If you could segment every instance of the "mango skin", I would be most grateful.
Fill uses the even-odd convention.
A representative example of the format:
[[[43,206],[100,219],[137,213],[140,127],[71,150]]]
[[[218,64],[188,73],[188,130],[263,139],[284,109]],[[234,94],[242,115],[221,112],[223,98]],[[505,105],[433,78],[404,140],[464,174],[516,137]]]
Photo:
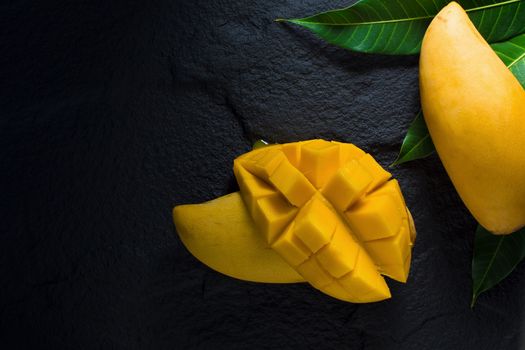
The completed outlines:
[[[494,234],[509,234],[525,226],[525,92],[520,84],[478,32],[460,5],[452,2],[440,11],[428,28],[423,40],[420,59],[420,86],[421,100],[426,123],[440,159],[462,200],[479,223]]]
[[[303,278],[272,249],[263,240],[248,212],[238,191],[204,203],[183,205],[177,206],[173,209],[173,219],[181,240],[190,253],[207,266],[219,272],[234,278],[249,281],[269,283],[291,283],[304,282]]]

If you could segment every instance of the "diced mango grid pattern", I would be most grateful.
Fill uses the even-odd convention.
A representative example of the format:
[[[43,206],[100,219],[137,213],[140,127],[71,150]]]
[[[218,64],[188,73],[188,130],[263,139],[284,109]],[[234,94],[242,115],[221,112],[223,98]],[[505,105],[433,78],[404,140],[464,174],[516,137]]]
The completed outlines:
[[[254,221],[267,242],[276,251],[314,287],[332,296],[346,301],[365,302],[380,300],[390,297],[390,292],[380,273],[402,282],[407,279],[411,257],[411,247],[415,238],[415,229],[398,184],[373,158],[352,144],[316,140],[278,145],[273,145],[244,154],[234,161],[234,171],[245,203]]]

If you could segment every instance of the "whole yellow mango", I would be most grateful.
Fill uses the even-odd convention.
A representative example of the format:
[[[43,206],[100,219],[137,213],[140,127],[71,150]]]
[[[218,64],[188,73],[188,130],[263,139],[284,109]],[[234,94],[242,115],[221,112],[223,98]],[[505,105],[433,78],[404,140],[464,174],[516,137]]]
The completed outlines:
[[[422,107],[427,125],[438,154],[450,178],[464,203],[479,223],[494,234],[510,234],[525,225],[525,92],[519,83],[479,33],[461,6],[453,1],[440,11],[428,28],[423,40],[420,59],[420,87]]]
[[[176,206],[173,211],[173,218],[182,241],[194,256],[215,270],[236,278],[260,282],[282,283],[307,281],[316,288],[338,299],[354,302],[370,302],[390,298],[390,292],[381,273],[404,283],[407,279],[411,260],[411,249],[416,233],[412,218],[406,206],[398,184],[372,157],[353,145],[322,140],[311,140],[261,148],[242,155],[234,160],[234,171],[241,191],[201,204]]]

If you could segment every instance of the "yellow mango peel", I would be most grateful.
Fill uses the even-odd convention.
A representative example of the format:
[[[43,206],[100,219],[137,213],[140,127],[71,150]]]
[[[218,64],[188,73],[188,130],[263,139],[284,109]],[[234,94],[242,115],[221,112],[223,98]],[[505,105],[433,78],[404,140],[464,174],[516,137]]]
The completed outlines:
[[[523,154],[525,147],[525,90],[480,34],[459,4],[452,2],[440,11],[429,26],[423,39],[420,60],[420,85],[421,101],[426,123],[438,154],[447,172],[463,202],[479,223],[494,234],[510,234],[525,225],[525,158]]]
[[[322,140],[311,140],[261,148],[242,155],[235,160],[233,169],[241,191],[201,204],[176,206],[173,211],[174,221],[182,241],[193,255],[208,266],[227,275],[244,280],[273,283],[289,283],[306,281],[318,290],[341,300],[361,303],[383,300],[391,296],[382,274],[404,283],[409,273],[412,246],[416,235],[414,223],[405,203],[398,184],[372,157],[353,145]]]
[[[180,239],[193,256],[211,268],[226,275],[243,280],[268,283],[287,283],[304,282],[303,278],[292,268],[272,249],[265,243],[253,222],[238,191],[204,203],[175,206],[173,210],[173,217]]]

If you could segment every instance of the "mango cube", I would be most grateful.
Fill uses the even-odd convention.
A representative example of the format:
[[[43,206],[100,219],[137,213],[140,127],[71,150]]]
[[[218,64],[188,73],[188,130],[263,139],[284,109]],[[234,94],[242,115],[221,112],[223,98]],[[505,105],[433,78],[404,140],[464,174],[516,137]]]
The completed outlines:
[[[312,253],[308,249],[302,242],[294,233],[294,222],[292,222],[282,235],[273,243],[271,247],[281,255],[290,265],[295,267],[299,265],[305,261],[310,257]]]
[[[360,299],[353,294],[352,295],[352,291],[346,289],[336,280],[335,280],[331,283],[323,287],[322,291],[328,295],[341,300],[351,302],[356,302]]]
[[[269,182],[278,190],[282,193],[285,198],[293,205],[299,207],[305,204],[312,196],[316,191],[316,190],[304,175],[297,169],[285,158],[277,167],[273,173],[269,178]]]
[[[316,288],[321,289],[325,286],[329,285],[334,281],[332,277],[324,270],[314,258],[311,258],[305,262],[297,267],[297,271],[310,283]]]
[[[265,152],[264,153],[265,149],[263,147],[254,157],[242,160],[241,164],[250,172],[263,180],[267,180],[273,173],[281,162],[286,159],[285,155],[278,149],[271,149]]]
[[[305,175],[317,189],[321,188],[329,180],[339,167],[339,149],[338,145],[322,140],[315,140],[306,143],[302,146],[300,167]]]
[[[349,143],[343,143],[332,141],[332,143],[339,145],[340,149],[340,166],[343,166],[348,162],[352,160],[356,160],[360,158],[365,155],[365,152],[360,149],[354,145]]]
[[[341,277],[354,269],[357,257],[360,249],[358,243],[353,239],[351,234],[344,225],[338,225],[334,233],[332,240],[316,254],[316,257],[319,262],[333,277],[337,278]]]
[[[277,196],[278,192],[266,183],[250,173],[241,166],[237,167],[235,172],[236,178],[240,188],[243,200],[245,203],[252,216],[254,215],[254,210],[257,200],[258,200],[264,197],[273,196]]]
[[[407,217],[406,205],[401,192],[398,181],[394,179],[391,179],[378,188],[369,195],[368,198],[372,198],[373,197],[382,195],[386,195],[390,196],[390,198],[394,200],[398,209],[399,213],[403,219]]]
[[[410,252],[410,235],[407,222],[405,221],[400,230],[395,236],[372,241],[364,242],[363,245],[366,250],[369,254],[373,261],[381,267],[381,272],[399,281],[406,281],[408,274],[408,270],[405,270],[405,262]]]
[[[359,291],[356,295],[359,300],[357,302],[367,302],[373,300],[380,300],[391,297],[387,284],[377,271],[375,266],[364,250],[361,250],[356,262],[356,266],[352,272],[338,279],[338,281],[347,291]]]
[[[267,243],[271,244],[284,229],[293,219],[297,211],[297,209],[287,203],[287,201],[280,195],[261,198],[257,200],[255,205],[253,218],[263,235]]]
[[[338,219],[335,213],[329,208],[325,204],[320,197],[314,196],[299,212],[295,221],[295,233],[301,240],[312,252],[316,252],[330,241],[334,232]]]
[[[323,195],[332,203],[337,210],[342,211],[346,210],[360,198],[373,180],[372,176],[356,161],[352,160],[345,166],[339,169],[322,190]]]
[[[361,241],[367,241],[390,237],[397,233],[401,225],[402,220],[395,202],[390,196],[378,196],[371,199],[364,200],[344,213],[346,218],[352,229]]]
[[[391,176],[391,174],[382,168],[374,159],[370,154],[366,154],[358,160],[362,167],[367,170],[373,179],[371,183],[367,189],[367,193],[375,189],[379,186],[386,182]]]
[[[296,142],[292,143],[289,143],[282,145],[282,151],[288,159],[293,166],[297,168],[299,167],[301,156],[301,147],[302,143]]]

